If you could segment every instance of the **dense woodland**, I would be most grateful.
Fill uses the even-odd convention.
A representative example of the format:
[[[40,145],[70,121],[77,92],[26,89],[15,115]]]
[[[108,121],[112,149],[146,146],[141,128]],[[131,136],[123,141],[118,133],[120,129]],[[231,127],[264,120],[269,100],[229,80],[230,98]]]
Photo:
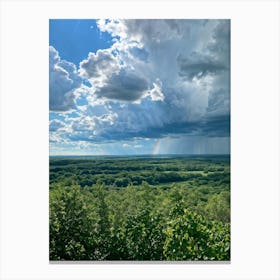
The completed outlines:
[[[206,260],[230,260],[230,161],[229,156],[180,157],[109,157],[95,158],[91,157],[77,158],[50,158],[50,260]]]

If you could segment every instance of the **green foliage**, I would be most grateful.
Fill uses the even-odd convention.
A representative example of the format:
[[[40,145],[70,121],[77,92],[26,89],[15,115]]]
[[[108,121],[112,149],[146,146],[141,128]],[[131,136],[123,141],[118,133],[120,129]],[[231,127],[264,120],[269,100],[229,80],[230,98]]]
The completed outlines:
[[[95,241],[96,233],[94,226],[96,222],[96,217],[95,213],[90,205],[86,203],[82,193],[80,187],[76,186],[72,186],[71,188],[64,188],[60,187],[50,192],[50,258],[54,260],[81,260],[86,258],[86,252],[95,250],[93,249],[98,246]]]
[[[134,260],[161,260],[163,257],[163,249],[164,235],[162,227],[160,217],[152,215],[148,209],[142,209],[134,216],[129,216],[126,221],[124,225],[124,235],[127,251],[127,259]]]
[[[196,157],[192,158],[184,157],[171,158],[135,157],[127,158],[119,157],[110,158],[70,159],[56,158],[50,160],[50,183],[65,182],[65,185],[70,185],[74,182],[83,187],[92,185],[98,183],[103,183],[107,186],[125,187],[132,183],[135,185],[141,185],[143,180],[152,185],[165,184],[175,182],[195,182],[196,185],[204,185],[209,183],[217,188],[222,184],[229,184],[229,161],[228,157],[220,156],[214,157]]]
[[[201,215],[191,212],[186,209],[182,210],[181,208],[176,207],[172,213],[173,219],[168,223],[168,227],[166,229],[166,237],[164,245],[164,255],[167,260],[229,260],[230,256],[230,234],[228,225],[220,223],[206,221]]]
[[[208,202],[205,208],[205,209],[208,213],[209,217],[213,220],[215,220],[223,222],[230,222],[230,197],[229,192],[225,191],[218,194],[216,194],[211,197]]]
[[[81,160],[67,159],[51,160],[51,169],[50,176],[54,180],[50,187],[50,260],[230,260],[230,214],[229,171],[228,162],[222,159],[213,158],[199,159],[151,159],[111,159]]]

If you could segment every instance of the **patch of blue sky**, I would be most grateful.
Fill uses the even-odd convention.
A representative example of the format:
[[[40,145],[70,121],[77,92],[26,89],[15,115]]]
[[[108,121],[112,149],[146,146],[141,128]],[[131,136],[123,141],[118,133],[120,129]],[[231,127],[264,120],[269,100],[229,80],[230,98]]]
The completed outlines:
[[[64,115],[53,111],[50,111],[49,114],[49,120],[51,120],[55,119],[60,121],[64,121],[65,117]]]
[[[92,85],[88,80],[84,79],[83,82],[83,84],[90,88],[92,87]]]
[[[108,48],[113,44],[111,35],[106,32],[100,32],[96,24],[96,20],[88,19],[50,19],[49,24],[49,45],[53,46],[59,53],[61,59],[69,61],[74,63],[78,67],[81,61],[87,58],[89,52],[95,52],[99,49],[104,49]]]
[[[71,118],[75,118],[80,116],[79,115],[77,111],[72,111],[68,113],[67,116],[67,117]]]
[[[75,118],[79,117],[79,115],[77,111],[70,111],[67,113],[62,113],[64,114],[57,112],[55,112],[51,111],[49,115],[49,119],[50,121],[52,120],[56,120],[60,121],[65,122],[66,117],[69,118]]]
[[[136,57],[140,60],[147,62],[148,62],[149,53],[143,48],[134,47],[132,48],[131,48],[130,52]]]
[[[82,96],[80,96],[76,101],[76,105],[79,106],[88,105],[88,102],[86,98]]]

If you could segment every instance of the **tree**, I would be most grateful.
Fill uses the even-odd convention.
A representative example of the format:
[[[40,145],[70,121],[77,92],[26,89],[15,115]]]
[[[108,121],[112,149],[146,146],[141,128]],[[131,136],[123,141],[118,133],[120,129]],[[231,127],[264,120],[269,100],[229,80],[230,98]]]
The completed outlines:
[[[85,202],[83,195],[79,186],[73,186],[69,187],[58,187],[50,193],[50,260],[81,260],[90,258],[89,252],[93,252],[95,247],[97,246],[95,233],[93,229],[96,222],[96,216],[91,210]]]
[[[225,191],[218,194],[214,194],[209,200],[205,208],[205,210],[210,219],[223,222],[225,223],[229,223],[230,221],[230,196],[229,192]]]
[[[167,260],[229,260],[230,256],[230,239],[229,226],[221,224],[223,223],[208,222],[200,215],[185,209],[184,209],[182,215],[182,209],[175,207],[172,213],[173,219],[170,221],[166,230],[166,237],[164,245],[164,255]]]
[[[97,215],[96,227],[97,241],[96,256],[93,258],[97,258],[100,260],[104,259],[109,255],[110,247],[110,229],[109,214],[109,210],[106,202],[106,198],[107,194],[106,193],[105,186],[102,184],[97,184],[93,187],[93,191],[92,193],[95,198],[94,203],[95,203],[94,207]]]

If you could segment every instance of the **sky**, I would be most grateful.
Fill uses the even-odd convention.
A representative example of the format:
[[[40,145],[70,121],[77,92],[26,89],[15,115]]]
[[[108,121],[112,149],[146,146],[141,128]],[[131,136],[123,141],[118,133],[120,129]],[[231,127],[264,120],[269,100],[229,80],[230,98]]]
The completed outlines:
[[[229,154],[230,150],[230,20],[148,19],[89,19],[77,20],[55,19],[49,21],[49,129],[50,155],[104,155],[177,154]]]

